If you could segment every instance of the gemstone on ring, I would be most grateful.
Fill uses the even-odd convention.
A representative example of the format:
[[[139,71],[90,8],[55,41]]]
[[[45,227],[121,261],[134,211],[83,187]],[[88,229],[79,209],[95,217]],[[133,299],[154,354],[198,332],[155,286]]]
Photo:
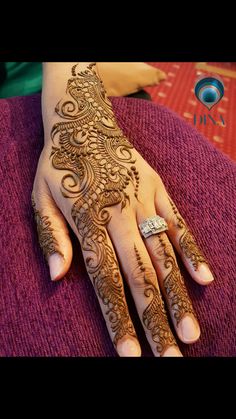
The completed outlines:
[[[139,226],[139,230],[140,229],[142,235],[146,238],[154,234],[155,234],[168,230],[168,226],[164,218],[161,217],[157,215],[144,220]]]

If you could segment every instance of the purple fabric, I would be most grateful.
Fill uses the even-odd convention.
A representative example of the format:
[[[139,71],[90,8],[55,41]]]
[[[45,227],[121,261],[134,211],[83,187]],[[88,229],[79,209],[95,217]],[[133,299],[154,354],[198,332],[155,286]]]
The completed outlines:
[[[41,117],[40,95],[21,97],[0,101],[0,194],[1,222],[0,263],[0,356],[115,356],[97,300],[85,268],[80,250],[73,235],[74,255],[72,267],[64,280],[55,284],[50,281],[48,268],[39,248],[30,200],[31,192],[38,159],[43,145],[43,133]],[[236,197],[236,164],[218,151],[194,129],[169,110],[146,101],[137,99],[115,98],[113,102],[118,121],[130,140],[151,166],[159,172],[170,194],[175,201],[191,228],[197,240],[207,256],[216,278],[215,283],[206,288],[194,283],[181,263],[182,270],[200,322],[202,332],[200,340],[193,345],[189,346],[179,343],[184,356],[236,356],[236,350],[236,296],[235,291],[236,269],[236,228],[235,219]],[[143,355],[152,356],[148,346],[134,310],[131,309],[143,349]]]

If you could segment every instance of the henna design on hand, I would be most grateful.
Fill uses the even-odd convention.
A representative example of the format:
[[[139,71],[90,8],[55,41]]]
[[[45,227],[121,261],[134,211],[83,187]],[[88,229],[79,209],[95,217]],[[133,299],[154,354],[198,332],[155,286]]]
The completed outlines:
[[[182,217],[180,215],[173,201],[172,201],[169,196],[169,201],[173,210],[174,214],[176,215],[177,221],[177,225],[179,229],[183,230],[183,233],[180,238],[179,241],[180,246],[186,258],[190,259],[195,271],[196,270],[198,269],[199,264],[203,263],[207,263],[206,260],[198,246],[195,239],[186,224]]]
[[[156,345],[156,349],[158,353],[162,356],[169,346],[177,345],[177,344],[168,324],[168,321],[162,298],[159,290],[148,277],[145,273],[145,268],[141,259],[141,257],[137,249],[136,245],[134,245],[135,256],[141,271],[143,274],[143,279],[145,284],[144,293],[145,297],[151,300],[146,308],[143,313],[142,319],[145,326],[151,332],[152,338]]]
[[[32,195],[31,202],[32,200],[32,205],[34,212],[35,219],[37,227],[38,237],[40,246],[46,259],[48,259],[48,257],[54,253],[58,253],[63,257],[62,253],[59,250],[58,242],[57,241],[54,236],[53,232],[53,228],[51,227],[51,223],[48,216],[42,216],[41,212],[40,211],[36,209],[36,205],[33,197]]]
[[[157,238],[163,248],[164,258],[164,266],[166,269],[170,269],[170,271],[165,278],[163,282],[164,288],[168,298],[170,307],[172,309],[174,317],[178,326],[179,323],[186,314],[191,314],[195,316],[195,313],[180,271],[174,258],[169,251],[167,251],[166,244],[163,233],[157,234]]]
[[[132,153],[133,146],[123,134],[116,122],[111,103],[107,98],[103,84],[96,71],[96,64],[92,63],[83,71],[76,73],[77,65],[72,68],[73,77],[68,80],[67,89],[68,98],[57,105],[55,110],[60,117],[67,120],[54,124],[51,133],[52,140],[54,144],[57,137],[57,146],[53,145],[51,156],[53,168],[69,172],[62,177],[61,184],[61,192],[65,198],[75,198],[71,213],[79,234],[82,248],[86,255],[85,260],[87,270],[91,277],[97,294],[106,309],[105,313],[109,321],[114,337],[114,345],[126,334],[136,336],[133,326],[130,320],[124,293],[123,284],[118,265],[113,250],[109,244],[106,228],[111,218],[108,208],[119,204],[122,210],[129,204],[130,198],[126,191],[128,185],[133,185],[134,196],[138,199],[139,176]]]

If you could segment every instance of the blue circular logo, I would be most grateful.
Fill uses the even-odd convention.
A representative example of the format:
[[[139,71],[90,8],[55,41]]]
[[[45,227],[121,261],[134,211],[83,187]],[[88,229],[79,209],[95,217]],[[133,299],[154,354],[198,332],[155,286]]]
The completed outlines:
[[[195,88],[194,87],[195,94],[198,100],[209,109],[209,110],[221,100],[224,94],[224,86],[223,82],[219,79],[214,77],[210,77],[206,76],[207,77],[202,77],[196,81]]]

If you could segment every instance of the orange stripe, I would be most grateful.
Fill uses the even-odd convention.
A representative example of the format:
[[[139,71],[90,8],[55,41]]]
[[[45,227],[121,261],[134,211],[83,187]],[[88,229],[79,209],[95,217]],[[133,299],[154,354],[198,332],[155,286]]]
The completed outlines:
[[[202,70],[213,73],[228,77],[235,78],[236,80],[236,71],[226,69],[214,66],[208,65],[205,63],[197,63],[196,62],[195,67],[198,70]]]

